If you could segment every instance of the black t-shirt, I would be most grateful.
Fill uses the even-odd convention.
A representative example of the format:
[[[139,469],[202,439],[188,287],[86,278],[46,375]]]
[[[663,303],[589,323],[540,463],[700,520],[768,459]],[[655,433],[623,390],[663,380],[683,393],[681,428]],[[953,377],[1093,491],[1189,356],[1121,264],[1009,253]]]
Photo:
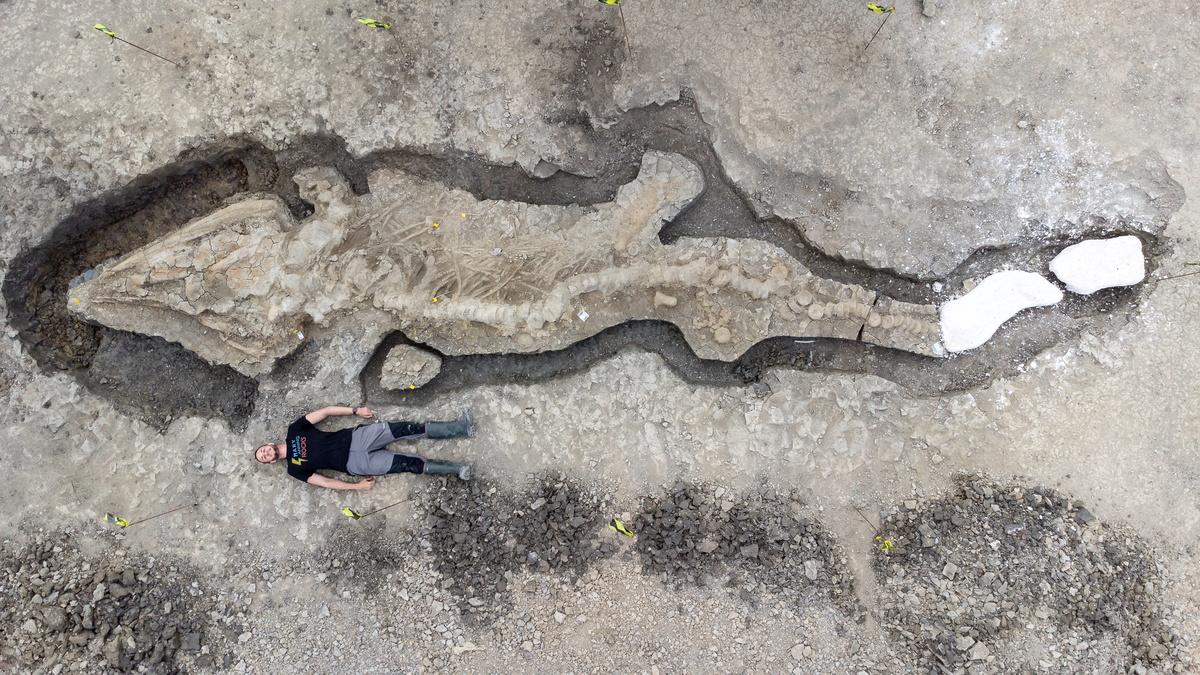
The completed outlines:
[[[312,476],[315,471],[325,469],[346,472],[347,464],[353,429],[349,428],[333,432],[326,432],[318,429],[302,415],[287,428],[286,453],[287,471],[292,477],[305,482]]]

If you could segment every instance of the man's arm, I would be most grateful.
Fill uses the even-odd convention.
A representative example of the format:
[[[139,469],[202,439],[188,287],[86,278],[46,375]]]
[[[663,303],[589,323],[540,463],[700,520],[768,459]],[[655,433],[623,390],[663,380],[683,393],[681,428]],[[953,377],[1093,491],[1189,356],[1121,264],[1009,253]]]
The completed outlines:
[[[375,480],[374,476],[366,477],[361,481],[357,482],[348,482],[327,477],[320,474],[313,474],[308,478],[306,482],[315,486],[339,490],[369,490],[374,486]]]
[[[341,406],[327,406],[309,413],[304,416],[311,423],[315,425],[330,416],[346,416],[357,414],[359,417],[368,418],[373,417],[373,411],[366,407],[358,407],[356,413],[354,408]]]

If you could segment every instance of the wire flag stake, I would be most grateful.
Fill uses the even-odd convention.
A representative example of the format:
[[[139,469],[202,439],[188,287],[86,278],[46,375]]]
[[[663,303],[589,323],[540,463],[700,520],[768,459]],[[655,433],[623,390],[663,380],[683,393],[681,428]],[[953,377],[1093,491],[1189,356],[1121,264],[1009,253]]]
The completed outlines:
[[[103,23],[97,23],[92,27],[110,38],[110,42],[114,40],[126,44],[174,65],[180,68],[184,68],[181,64],[157,53],[121,38],[116,33],[112,31]]]
[[[123,517],[110,513],[105,513],[103,520],[106,523],[123,529],[144,523],[157,518],[179,511],[183,509],[196,507],[200,503],[192,503],[183,505],[155,515],[136,521],[130,521]]]
[[[617,7],[619,16],[622,26],[623,35],[626,48],[626,55],[628,59],[631,55],[631,48],[630,44],[629,33],[621,4],[621,0],[599,0],[600,3],[603,4]]]
[[[389,31],[394,39],[396,40],[398,46],[400,46],[400,40],[396,33],[391,31],[393,27],[393,24],[389,22],[372,18],[364,17],[356,19],[356,22],[364,26],[375,29]]]
[[[885,14],[885,17],[860,54],[860,56],[865,53],[872,43],[875,38],[879,33],[895,11],[895,5],[885,7],[875,3],[868,3],[866,8],[870,11],[877,14]]]
[[[405,499],[372,511],[365,513],[361,513],[349,507],[342,507],[341,512],[344,515],[353,520],[360,520],[408,501],[409,500]]]

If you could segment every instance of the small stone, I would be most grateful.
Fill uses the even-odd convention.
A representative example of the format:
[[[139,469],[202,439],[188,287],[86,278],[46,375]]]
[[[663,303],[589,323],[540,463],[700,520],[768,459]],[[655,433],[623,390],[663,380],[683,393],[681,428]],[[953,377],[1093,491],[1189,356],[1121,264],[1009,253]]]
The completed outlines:
[[[666,294],[660,291],[656,291],[653,300],[655,306],[664,307],[674,307],[677,305],[678,301],[676,297]]]
[[[330,611],[327,605],[323,604],[320,608],[318,614],[319,618],[326,618],[331,615]]]
[[[706,554],[711,553],[718,548],[718,543],[710,539],[706,539],[697,545],[696,550],[701,553]]]
[[[66,614],[60,607],[47,607],[42,612],[43,621],[50,630],[59,631],[65,627],[66,623]]]
[[[802,644],[795,644],[790,650],[790,654],[792,659],[799,661],[803,660],[805,655],[804,653],[806,646]]]
[[[22,630],[29,633],[34,633],[38,632],[38,625],[34,619],[27,619],[22,625]]]
[[[759,381],[760,382],[754,382],[751,386],[751,391],[753,395],[759,398],[764,398],[768,396],[772,393],[772,389],[767,383]]]
[[[186,652],[198,652],[201,648],[201,637],[199,633],[186,633],[183,637],[180,644],[180,649]]]
[[[1085,508],[1080,507],[1075,514],[1075,519],[1078,524],[1087,526],[1096,521],[1096,517]]]
[[[103,651],[105,658],[109,665],[115,668],[119,668],[121,664],[122,652],[121,640],[118,638],[112,638],[105,646]]]
[[[564,613],[556,611],[553,616],[554,621],[559,624],[562,624],[565,620],[566,616]]]
[[[721,326],[714,331],[713,338],[716,343],[721,344],[726,344],[730,342],[732,338],[732,333],[727,327]]]
[[[532,641],[527,640],[522,643],[521,647],[524,651],[531,652],[534,646]]]
[[[990,650],[984,643],[976,642],[972,647],[969,654],[971,659],[977,661],[981,661],[987,659],[990,655]]]
[[[951,562],[949,562],[943,567],[942,574],[948,579],[954,579],[958,571],[958,566]]]
[[[971,649],[975,644],[975,640],[969,636],[960,636],[956,638],[955,645],[959,651],[965,652]]]
[[[544,498],[539,498],[533,502],[530,506],[531,510],[535,511],[539,509],[547,503],[547,500]]]
[[[808,560],[803,563],[805,576],[811,581],[816,581],[822,564],[816,560]]]
[[[922,548],[929,548],[935,546],[938,540],[934,531],[930,526],[922,522],[917,528],[922,538]]]

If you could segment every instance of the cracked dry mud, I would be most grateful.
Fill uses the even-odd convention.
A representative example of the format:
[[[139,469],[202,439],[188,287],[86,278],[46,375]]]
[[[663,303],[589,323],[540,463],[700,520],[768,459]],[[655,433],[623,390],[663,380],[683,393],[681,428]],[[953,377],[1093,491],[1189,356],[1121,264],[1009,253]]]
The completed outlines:
[[[78,8],[17,0],[0,6],[12,34],[0,70],[0,267],[2,298],[0,463],[8,482],[0,494],[0,670],[7,672],[940,672],[1188,673],[1200,664],[1200,531],[1195,278],[1200,160],[1195,12],[1175,0],[1139,5],[1016,2],[988,11],[953,1],[900,5],[866,51],[880,17],[844,3],[622,2],[621,13],[600,3],[409,3],[377,9],[390,31],[363,29],[357,8],[212,2],[170,7],[136,2],[97,20],[182,64],[179,68],[70,24]],[[253,463],[248,452],[306,410],[332,403],[368,404],[384,419],[444,419],[471,408],[480,429],[476,438],[397,444],[397,449],[475,465],[475,482],[387,476],[369,493],[320,492]],[[1069,245],[1136,235],[1146,256],[1146,280],[1022,311],[980,348],[948,356],[940,347],[939,309],[999,270],[1030,272],[1059,287],[1049,262]],[[140,519],[187,502],[198,506],[119,531],[102,524],[105,511]],[[629,538],[607,527],[616,517],[636,533]],[[380,512],[352,522],[341,507]]]

